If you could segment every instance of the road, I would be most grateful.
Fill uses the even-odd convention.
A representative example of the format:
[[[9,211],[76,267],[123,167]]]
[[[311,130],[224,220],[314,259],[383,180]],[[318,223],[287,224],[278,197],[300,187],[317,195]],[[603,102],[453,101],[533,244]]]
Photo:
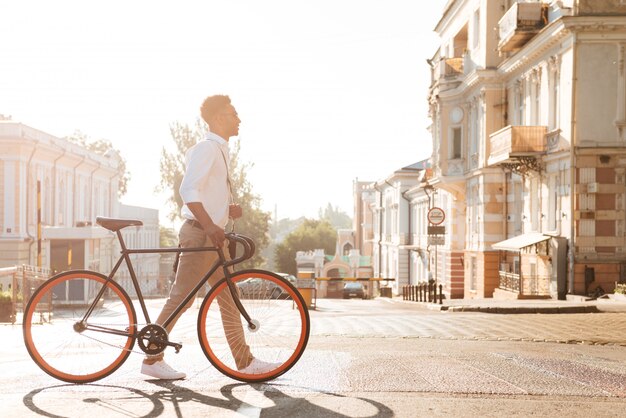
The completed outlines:
[[[435,416],[540,416],[603,417],[620,416],[626,405],[626,313],[496,315],[492,314],[432,311],[420,304],[384,299],[366,300],[336,300],[320,299],[311,314],[312,334],[306,353],[290,372],[270,384],[248,385],[223,377],[210,366],[196,341],[195,312],[185,314],[171,337],[185,344],[180,354],[168,354],[168,362],[190,374],[184,381],[164,382],[147,379],[138,373],[141,355],[134,355],[113,375],[95,384],[85,385],[68,385],[50,378],[33,364],[23,346],[20,326],[0,325],[1,351],[0,410],[3,417],[25,417],[29,416],[68,417],[98,416],[105,417],[223,417],[396,417]],[[156,311],[161,301],[150,301],[150,311]]]

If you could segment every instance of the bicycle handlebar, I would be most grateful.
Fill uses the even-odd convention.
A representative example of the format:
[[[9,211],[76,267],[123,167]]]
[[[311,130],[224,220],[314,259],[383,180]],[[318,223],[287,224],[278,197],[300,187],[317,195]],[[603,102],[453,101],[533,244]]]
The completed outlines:
[[[227,267],[240,263],[246,260],[251,258],[255,252],[255,245],[254,241],[250,238],[246,236],[235,233],[226,233],[226,237],[229,241],[241,244],[244,250],[243,256],[233,258],[229,261],[228,261],[223,264]]]

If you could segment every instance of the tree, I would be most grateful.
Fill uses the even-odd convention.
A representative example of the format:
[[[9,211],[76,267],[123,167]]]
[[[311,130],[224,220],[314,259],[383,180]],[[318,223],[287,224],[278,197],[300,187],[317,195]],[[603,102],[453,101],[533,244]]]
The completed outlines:
[[[263,264],[262,249],[268,245],[269,241],[268,237],[270,214],[260,209],[261,198],[254,193],[252,186],[247,177],[247,170],[253,166],[249,163],[241,163],[239,156],[240,144],[238,140],[230,140],[230,163],[229,172],[234,202],[240,205],[243,210],[243,217],[237,220],[235,224],[235,232],[251,237],[256,244],[257,250],[253,258],[240,265],[241,268],[255,267]],[[185,154],[188,149],[204,137],[205,128],[202,121],[198,120],[194,128],[175,122],[170,127],[170,132],[175,145],[175,150],[170,152],[163,148],[160,162],[161,174],[161,180],[157,191],[169,193],[168,202],[172,209],[168,215],[171,220],[180,219],[183,202],[178,191],[184,175],[185,167]],[[227,233],[232,228],[232,224],[227,227]]]
[[[352,220],[349,215],[342,211],[337,207],[333,208],[330,202],[327,206],[323,211],[320,207],[318,214],[319,214],[319,219],[328,221],[331,225],[337,229],[348,229],[352,228]]]
[[[159,228],[160,247],[164,248],[165,247],[176,247],[178,244],[178,239],[176,231],[174,229],[165,227],[160,225]]]
[[[123,196],[127,191],[128,182],[130,181],[130,175],[126,167],[126,162],[117,149],[113,147],[112,143],[107,139],[92,140],[85,134],[77,130],[71,135],[65,138],[66,139],[91,151],[103,156],[112,151],[116,153],[119,160],[118,169],[119,175],[118,196]]]
[[[203,138],[203,128],[198,120],[194,129],[182,124],[175,122],[170,125],[170,133],[174,142],[175,150],[170,152],[163,148],[161,154],[160,165],[161,179],[160,183],[157,187],[157,192],[167,192],[168,196],[167,201],[171,208],[171,210],[167,217],[171,220],[181,219],[181,211],[183,204],[182,200],[178,192],[184,175],[185,167],[185,152]]]
[[[326,255],[334,255],[337,237],[336,231],[328,221],[324,220],[316,220],[306,219],[298,228],[286,236],[286,237],[281,243],[277,244],[274,255],[274,261],[276,266],[279,271],[296,275],[297,271],[296,261],[295,259],[297,251],[310,251],[316,249],[323,249]]]

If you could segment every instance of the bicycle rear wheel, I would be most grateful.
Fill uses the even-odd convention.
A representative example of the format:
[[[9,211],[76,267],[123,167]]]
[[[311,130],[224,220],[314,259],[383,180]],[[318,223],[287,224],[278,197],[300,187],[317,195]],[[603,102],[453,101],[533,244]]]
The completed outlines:
[[[310,321],[307,307],[298,290],[283,278],[273,273],[260,270],[247,270],[234,273],[231,278],[238,290],[238,298],[253,321],[255,328],[250,327],[235,306],[227,282],[223,279],[214,286],[205,298],[200,309],[198,323],[198,334],[201,346],[209,361],[222,373],[236,380],[252,383],[271,380],[283,374],[293,367],[305,350],[310,332]],[[252,358],[265,362],[265,367],[247,367]]]
[[[40,368],[48,374],[60,380],[73,383],[85,383],[95,381],[109,375],[119,368],[128,357],[135,342],[136,315],[131,300],[125,291],[117,283],[110,281],[100,273],[88,271],[69,271],[56,275],[47,281],[36,290],[25,308],[23,322],[23,334],[26,347],[31,357]],[[103,287],[104,293],[85,322],[82,321],[88,309]]]

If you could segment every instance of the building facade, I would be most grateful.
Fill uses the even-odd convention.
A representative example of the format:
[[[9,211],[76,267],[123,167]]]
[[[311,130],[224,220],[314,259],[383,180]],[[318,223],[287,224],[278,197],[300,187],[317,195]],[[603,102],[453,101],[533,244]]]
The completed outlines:
[[[96,216],[137,218],[144,222],[143,229],[126,228],[122,233],[130,247],[138,246],[159,247],[158,210],[121,205],[118,200],[120,156],[115,152],[110,152],[103,156],[62,138],[57,137],[12,120],[1,120],[0,127],[0,267],[27,265],[50,269],[52,274],[71,269],[87,269],[108,273],[119,254],[119,245],[114,234],[96,225]],[[159,268],[158,256],[141,255],[142,259],[136,267],[140,277],[150,278],[149,286],[157,282],[155,274]],[[120,279],[124,281],[124,271],[120,271]]]
[[[452,210],[465,221],[464,239],[460,257],[464,274],[464,297],[563,297],[567,294],[587,294],[594,290],[612,291],[615,283],[626,279],[625,204],[626,136],[626,70],[624,64],[626,41],[626,4],[619,0],[594,1],[589,0],[534,1],[492,0],[450,0],[435,28],[442,42],[430,61],[432,80],[428,97],[432,122],[433,176],[428,182],[434,188],[446,191],[452,199]]]
[[[368,194],[362,194],[363,200],[360,207],[364,208],[369,205],[367,212],[371,213],[371,231],[363,232],[363,236],[371,236],[372,268],[374,277],[379,278],[393,279],[389,284],[394,294],[401,294],[403,286],[411,284],[411,274],[416,274],[411,259],[413,255],[411,225],[411,198],[406,194],[418,185],[428,163],[423,161],[397,170],[389,176],[376,182],[371,183],[367,186]]]

